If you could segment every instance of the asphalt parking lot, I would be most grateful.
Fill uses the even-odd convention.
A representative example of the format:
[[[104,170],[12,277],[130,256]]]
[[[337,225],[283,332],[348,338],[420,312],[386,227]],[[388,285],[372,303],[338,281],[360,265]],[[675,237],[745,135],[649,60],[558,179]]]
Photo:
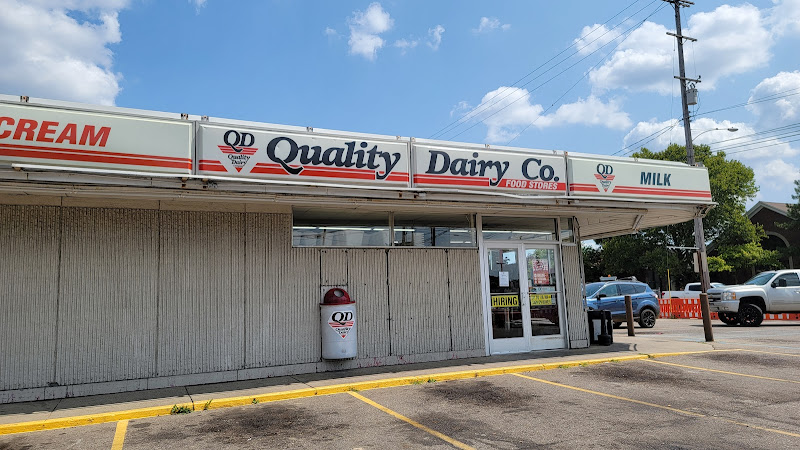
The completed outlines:
[[[716,351],[603,363],[450,381],[431,378],[413,385],[349,392],[236,407],[38,432],[0,436],[0,449],[35,448],[114,448],[137,449],[215,446],[221,448],[551,448],[796,448],[800,447],[800,322],[767,322],[757,329],[714,325]],[[660,320],[652,330],[636,329],[636,340],[704,340],[700,320]]]

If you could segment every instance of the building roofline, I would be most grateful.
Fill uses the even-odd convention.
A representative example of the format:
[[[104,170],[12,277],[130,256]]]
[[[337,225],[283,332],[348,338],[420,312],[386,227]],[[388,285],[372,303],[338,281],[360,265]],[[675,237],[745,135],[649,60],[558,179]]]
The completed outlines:
[[[752,219],[755,215],[763,209],[767,209],[774,212],[784,216],[788,217],[787,212],[775,207],[769,202],[760,201],[757,203],[747,211],[746,215],[747,215],[748,219]]]

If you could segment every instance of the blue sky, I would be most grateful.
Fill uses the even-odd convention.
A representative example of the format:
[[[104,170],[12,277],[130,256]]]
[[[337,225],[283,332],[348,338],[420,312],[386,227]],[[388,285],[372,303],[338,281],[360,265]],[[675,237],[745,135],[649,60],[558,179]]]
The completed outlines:
[[[628,155],[642,145],[657,151],[672,142],[684,144],[679,84],[672,77],[678,73],[675,40],[664,33],[675,30],[672,6],[659,0],[537,2],[533,1],[385,1],[193,0],[0,0],[0,47],[4,49],[4,69],[0,73],[0,93],[319,128],[610,155]],[[697,0],[694,6],[682,9],[684,34],[699,39],[685,46],[687,77],[700,78],[698,105],[692,107],[695,142],[707,143],[754,168],[761,191],[756,200],[792,202],[793,180],[800,178],[800,16],[800,0],[733,2]],[[735,127],[737,132],[707,130]]]

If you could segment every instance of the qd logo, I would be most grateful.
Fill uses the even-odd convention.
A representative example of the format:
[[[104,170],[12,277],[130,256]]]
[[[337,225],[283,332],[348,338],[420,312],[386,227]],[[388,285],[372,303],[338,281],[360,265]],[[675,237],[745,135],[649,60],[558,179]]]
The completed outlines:
[[[596,172],[595,177],[599,182],[605,192],[608,192],[609,188],[612,188],[613,180],[615,179],[615,175],[613,175],[613,166],[606,164],[598,164],[596,167]]]
[[[353,312],[347,311],[337,311],[332,313],[328,323],[344,340],[354,325],[354,316]]]
[[[257,150],[254,146],[255,142],[254,135],[250,133],[240,132],[233,130],[228,130],[223,137],[223,141],[226,145],[218,145],[219,149],[226,155],[237,172],[240,172]]]

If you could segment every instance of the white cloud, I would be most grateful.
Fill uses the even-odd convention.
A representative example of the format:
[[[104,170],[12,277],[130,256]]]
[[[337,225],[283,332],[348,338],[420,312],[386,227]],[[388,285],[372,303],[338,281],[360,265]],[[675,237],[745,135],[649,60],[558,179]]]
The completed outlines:
[[[500,20],[496,18],[481,17],[480,22],[478,28],[471,30],[475,33],[487,33],[499,29],[503,31],[507,31],[512,26],[509,24],[501,24]]]
[[[200,10],[204,7],[205,7],[207,0],[188,0],[189,3],[195,5],[196,12],[199,14]]]
[[[324,31],[324,34],[329,37],[333,38],[337,38],[339,37],[339,33],[334,29],[329,27],[326,27]]]
[[[122,41],[117,13],[129,3],[124,0],[75,0],[69,1],[41,0],[32,1],[0,0],[0,46],[3,50],[3,68],[0,72],[0,92],[106,105],[112,105],[120,90],[118,82],[122,75],[112,72],[113,53],[107,46]],[[74,11],[81,12],[88,20],[81,23],[68,14]]]
[[[794,181],[800,178],[800,168],[789,161],[778,158],[764,159],[757,161],[752,165],[757,183],[761,189],[767,196],[766,201],[779,201],[775,197],[788,197],[787,193],[792,191]]]
[[[690,77],[702,75],[702,89],[712,89],[721,78],[749,71],[765,65],[771,57],[770,50],[773,40],[759,9],[749,4],[734,7],[725,4],[710,12],[700,12],[690,16],[687,27],[682,31],[684,35],[699,39],[695,45],[687,41],[684,47],[687,65],[693,69],[686,75]],[[672,84],[674,38],[666,35],[667,27],[646,21],[641,27],[635,30],[604,65],[590,72],[589,79],[595,87],[603,90],[624,88],[634,91],[654,91],[665,95],[670,93]]]
[[[774,33],[778,35],[782,35],[790,33],[800,33],[800,0],[773,0],[774,6],[770,12],[768,19],[773,28]]]
[[[593,95],[586,99],[580,99],[574,103],[562,105],[555,113],[542,115],[544,108],[539,104],[532,104],[530,94],[527,90],[515,87],[501,87],[486,94],[479,105],[462,116],[462,121],[481,120],[487,127],[486,141],[492,143],[507,142],[528,127],[544,128],[571,124],[599,126],[616,129],[623,129],[632,126],[627,113],[620,111],[618,103],[614,100],[604,103]],[[461,101],[450,114],[462,112],[468,104]]]
[[[541,105],[533,105],[530,101],[530,94],[527,90],[514,87],[507,87],[503,86],[486,94],[476,108],[465,115],[465,119],[474,117],[483,120],[484,124],[488,127],[486,141],[492,143],[505,142],[511,139],[524,128],[535,122],[543,110]]]
[[[586,26],[582,29],[581,36],[573,41],[575,47],[581,55],[589,54],[620,37],[621,33],[616,29],[609,29],[604,25],[597,24],[590,26]]]
[[[569,124],[598,125],[613,129],[624,129],[629,128],[632,124],[628,114],[620,110],[620,105],[614,100],[604,103],[594,95],[586,99],[580,99],[576,102],[560,106],[554,114],[543,117],[537,124],[540,127]]]
[[[413,49],[419,44],[419,40],[413,40],[402,39],[395,41],[394,46],[401,49],[401,54],[406,54],[409,49]]]
[[[634,31],[605,64],[596,69],[590,70],[589,79],[594,87],[607,90],[616,89],[629,89],[634,91],[653,90],[663,94],[670,93],[672,79],[669,75],[672,69],[672,38],[666,35],[667,27],[650,22],[645,22],[641,27]]]
[[[442,25],[438,25],[433,28],[428,30],[429,39],[428,46],[434,50],[434,51],[438,50],[442,40],[442,35],[445,31],[445,29]]]
[[[753,90],[749,102],[774,96],[774,100],[749,104],[746,108],[758,117],[758,122],[762,128],[773,128],[792,123],[800,122],[800,71],[780,72],[776,76],[762,80]]]
[[[380,3],[375,2],[370,4],[366,11],[355,11],[349,20],[350,34],[349,44],[351,54],[360,55],[370,60],[375,60],[377,56],[377,51],[385,45],[385,41],[379,35],[391,29],[394,22],[388,13],[384,11]]]
[[[461,101],[453,107],[450,112],[450,118],[455,116],[464,114],[473,109],[469,103],[465,101]]]
[[[639,122],[623,139],[623,146],[625,154],[636,152],[642,147],[657,151],[665,148],[671,143],[675,142],[680,133],[680,143],[684,141],[682,127],[677,126],[675,120],[671,120],[660,122],[652,120],[645,122]]]

